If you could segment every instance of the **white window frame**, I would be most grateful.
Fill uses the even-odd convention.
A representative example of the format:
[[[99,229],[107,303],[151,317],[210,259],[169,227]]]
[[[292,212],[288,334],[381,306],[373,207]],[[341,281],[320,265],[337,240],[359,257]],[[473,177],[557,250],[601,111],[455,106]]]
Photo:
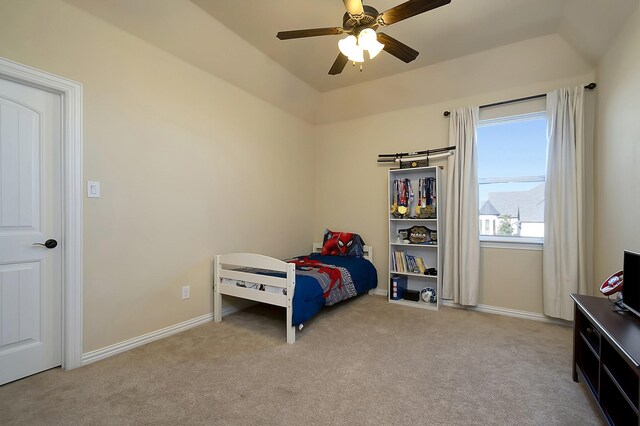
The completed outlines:
[[[507,236],[483,235],[479,232],[480,247],[493,248],[536,250],[542,250],[544,243],[544,237],[519,237]],[[479,120],[478,127],[482,127],[491,126],[499,124],[513,123],[538,119],[547,117],[545,111],[536,112],[513,115],[508,115],[489,119]],[[478,179],[478,185],[486,184],[499,183],[546,182],[546,176],[522,176]]]

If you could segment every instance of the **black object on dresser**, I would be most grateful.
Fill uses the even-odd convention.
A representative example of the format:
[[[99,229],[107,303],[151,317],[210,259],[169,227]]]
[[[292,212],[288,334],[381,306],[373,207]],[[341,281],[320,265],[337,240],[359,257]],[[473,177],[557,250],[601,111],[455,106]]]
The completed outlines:
[[[587,384],[606,421],[611,425],[639,425],[640,363],[640,319],[630,313],[614,312],[614,305],[606,298],[571,294],[575,303],[574,324],[574,343],[572,373],[573,380],[577,383],[579,377]]]

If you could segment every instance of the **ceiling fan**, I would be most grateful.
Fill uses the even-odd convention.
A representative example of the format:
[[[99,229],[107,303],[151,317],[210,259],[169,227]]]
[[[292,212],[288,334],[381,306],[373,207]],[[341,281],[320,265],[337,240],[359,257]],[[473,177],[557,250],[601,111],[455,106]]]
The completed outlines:
[[[340,74],[348,61],[359,62],[364,62],[363,52],[367,50],[371,59],[383,49],[387,52],[406,63],[411,62],[418,56],[419,52],[384,33],[375,33],[376,29],[394,24],[403,20],[442,6],[449,4],[452,0],[410,0],[381,13],[371,6],[363,5],[362,0],[342,0],[347,10],[343,17],[343,27],[318,28],[278,32],[276,36],[279,40],[284,40],[319,36],[348,34],[349,36],[338,41],[340,52],[329,71],[330,75]]]

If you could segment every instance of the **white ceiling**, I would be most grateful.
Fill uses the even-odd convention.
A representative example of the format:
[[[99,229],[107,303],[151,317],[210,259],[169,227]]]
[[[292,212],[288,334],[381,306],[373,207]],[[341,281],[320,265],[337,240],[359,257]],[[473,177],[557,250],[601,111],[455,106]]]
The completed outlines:
[[[591,35],[589,42],[596,42],[596,48],[589,52],[587,46],[577,47],[591,55],[587,60],[594,61],[601,52],[597,48],[609,41],[636,0],[454,0],[449,4],[385,28],[384,32],[419,51],[416,61],[406,64],[385,52],[370,62],[365,62],[362,72],[349,64],[341,75],[331,76],[327,73],[338,53],[337,42],[342,36],[328,36],[280,41],[275,36],[278,31],[311,28],[340,26],[345,9],[342,0],[247,0],[243,1],[191,0],[195,4],[318,91],[323,92],[403,72],[499,46],[566,30],[572,41],[579,43],[585,35]],[[372,0],[364,2],[382,12],[399,4],[403,0]],[[575,25],[567,25],[569,18],[574,18]]]
[[[323,92],[411,70],[490,48],[556,32],[563,14],[565,2],[560,0],[453,0],[450,4],[400,22],[384,29],[385,33],[421,52],[416,60],[407,64],[384,52],[370,62],[365,62],[362,71],[348,63],[342,74],[335,76],[327,74],[338,53],[337,42],[342,36],[328,36],[282,41],[274,37],[278,31],[311,28],[341,26],[345,10],[342,0],[255,0],[243,1],[191,0],[205,11],[318,91]],[[381,12],[397,5],[403,0],[373,0],[365,2]]]
[[[596,65],[639,0],[453,0],[450,4],[387,27],[384,32],[421,52],[416,60],[407,64],[384,52],[372,60],[364,63],[362,72],[348,64],[342,74],[331,76],[326,74],[338,54],[337,43],[341,36],[328,36],[280,41],[275,36],[278,31],[323,27],[339,26],[345,9],[341,0],[80,0],[65,1],[261,98],[297,115],[313,121],[312,100],[331,91],[368,83],[471,54],[537,37],[553,34],[560,35],[591,67]],[[370,4],[381,12],[398,4],[402,0],[371,0]]]

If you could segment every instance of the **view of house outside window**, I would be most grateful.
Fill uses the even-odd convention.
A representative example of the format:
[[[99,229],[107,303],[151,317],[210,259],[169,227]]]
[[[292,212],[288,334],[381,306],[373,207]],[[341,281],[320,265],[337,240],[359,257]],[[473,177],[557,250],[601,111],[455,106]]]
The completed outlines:
[[[478,130],[479,227],[480,236],[519,238],[526,240],[542,240],[544,236],[544,208],[547,142],[546,133],[546,116],[544,111],[540,112],[479,121]]]

